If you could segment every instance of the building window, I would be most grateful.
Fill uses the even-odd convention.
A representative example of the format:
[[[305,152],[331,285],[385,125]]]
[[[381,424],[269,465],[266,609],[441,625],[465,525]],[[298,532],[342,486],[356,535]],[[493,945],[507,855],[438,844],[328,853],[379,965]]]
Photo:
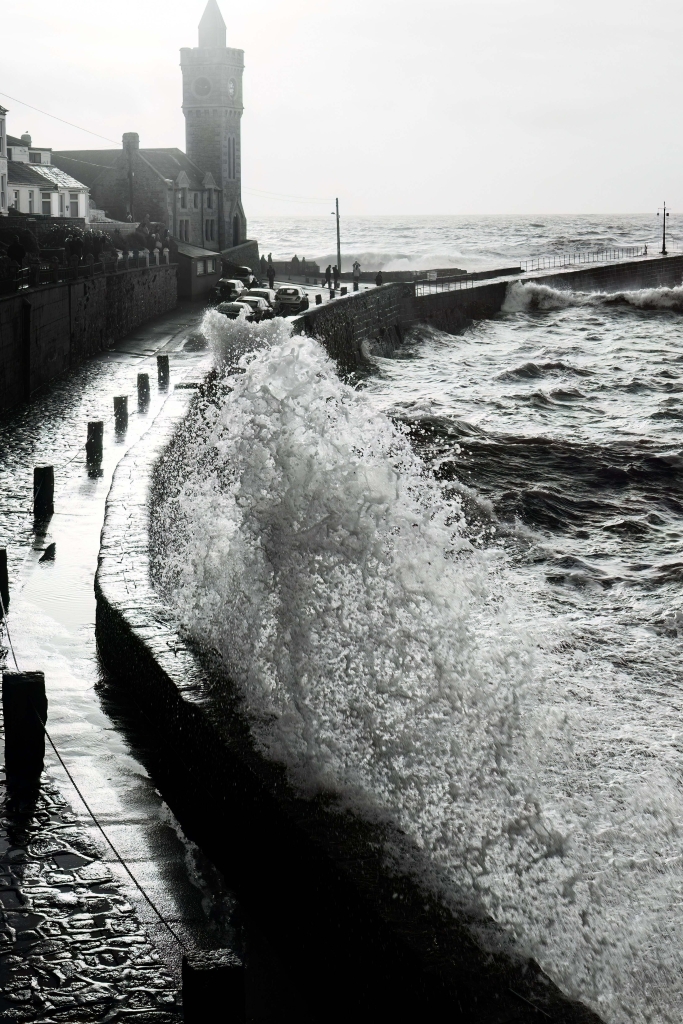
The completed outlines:
[[[29,207],[28,211],[30,215],[34,213],[34,192],[31,190],[29,190],[28,195],[28,205]]]
[[[187,219],[181,219],[179,222],[179,237],[181,241],[189,241],[189,229],[190,221]]]
[[[13,158],[12,153],[13,152],[11,147],[7,147],[7,159],[11,162]]]
[[[212,209],[213,199],[213,190],[209,189],[206,194],[206,201],[207,209]]]
[[[51,192],[41,192],[42,211],[42,215],[47,216],[51,216]]]
[[[6,202],[6,176],[3,174],[0,178],[0,209],[4,210]]]
[[[38,164],[42,163],[42,154],[39,152],[29,152],[29,162],[34,164]]]
[[[209,241],[213,241],[215,237],[215,222],[212,218],[211,220],[207,219],[205,222],[205,240]]]
[[[65,211],[65,194],[60,192],[59,197],[59,215],[64,217]]]
[[[70,214],[72,218],[77,218],[79,215],[79,195],[76,193],[70,193]]]
[[[180,191],[180,205],[182,209],[187,209],[187,189],[183,187]]]
[[[198,260],[196,266],[196,272],[197,276],[202,276],[206,274],[206,260]]]
[[[199,195],[196,191],[193,195],[193,204],[195,209],[199,209]]]
[[[20,195],[18,190],[14,190],[13,195],[14,196],[13,207],[15,210],[19,211],[20,205],[19,197]]]
[[[216,272],[216,259],[209,259],[205,262],[207,262],[207,273],[212,274]]]

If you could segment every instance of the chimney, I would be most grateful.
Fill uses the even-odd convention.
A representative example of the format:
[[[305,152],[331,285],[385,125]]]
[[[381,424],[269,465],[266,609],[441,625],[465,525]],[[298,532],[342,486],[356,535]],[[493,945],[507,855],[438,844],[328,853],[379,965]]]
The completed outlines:
[[[21,142],[30,148],[32,145],[32,139],[31,135],[26,131],[21,137]]]
[[[132,132],[123,133],[122,140],[122,146],[124,153],[132,154],[135,151],[139,151],[139,137],[138,133]]]

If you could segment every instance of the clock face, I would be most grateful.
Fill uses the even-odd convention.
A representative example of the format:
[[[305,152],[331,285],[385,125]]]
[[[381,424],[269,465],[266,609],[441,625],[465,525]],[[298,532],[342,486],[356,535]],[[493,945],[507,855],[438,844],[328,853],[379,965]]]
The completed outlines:
[[[211,91],[211,83],[206,77],[199,77],[194,83],[193,88],[196,95],[203,97],[207,96]]]
[[[228,85],[228,90],[230,98],[233,99],[236,94],[236,83],[234,79],[230,79]]]

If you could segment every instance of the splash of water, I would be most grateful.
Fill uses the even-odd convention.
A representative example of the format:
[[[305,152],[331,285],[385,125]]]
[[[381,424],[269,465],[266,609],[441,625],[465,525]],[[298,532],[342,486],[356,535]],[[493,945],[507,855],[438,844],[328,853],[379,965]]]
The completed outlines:
[[[514,282],[508,286],[502,310],[507,313],[533,310],[548,311],[575,306],[598,307],[623,305],[644,310],[667,310],[675,312],[683,312],[683,286],[669,287],[645,288],[632,291],[602,292],[577,292],[570,290],[562,290],[536,283],[526,283]]]
[[[286,765],[295,785],[309,795],[324,789],[361,814],[390,818],[421,848],[423,880],[454,908],[482,904],[518,951],[533,955],[569,994],[586,1000],[609,1022],[679,1022],[683,1007],[677,952],[683,932],[683,872],[680,851],[683,804],[664,749],[652,760],[651,738],[628,708],[619,707],[620,670],[598,665],[571,643],[571,631],[522,594],[503,550],[475,545],[459,504],[428,476],[400,429],[339,378],[317,342],[292,336],[282,320],[260,325],[230,322],[211,311],[203,323],[221,363],[239,363],[243,373],[231,376],[219,402],[195,414],[183,479],[155,514],[159,535],[173,538],[158,567],[161,588],[189,634],[221,654],[227,675],[238,685],[255,740],[265,755]]]

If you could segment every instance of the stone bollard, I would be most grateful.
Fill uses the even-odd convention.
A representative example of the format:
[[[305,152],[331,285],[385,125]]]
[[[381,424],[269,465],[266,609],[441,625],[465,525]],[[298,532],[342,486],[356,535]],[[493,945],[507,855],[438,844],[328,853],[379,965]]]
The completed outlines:
[[[128,396],[115,396],[113,400],[114,408],[115,430],[119,432],[126,430],[128,425]]]
[[[169,355],[158,355],[157,358],[158,380],[159,387],[163,389],[168,387],[170,376],[169,359]]]
[[[354,280],[353,285],[353,291],[358,293],[359,289],[359,282],[356,280]]]
[[[342,296],[346,295],[348,290],[347,287],[343,287],[340,289],[340,293]]]
[[[322,304],[322,295],[320,294],[316,294],[315,299],[316,306],[317,305]]]
[[[333,286],[330,283],[329,290],[329,295],[330,299],[333,299],[335,294]]]
[[[137,378],[138,400],[138,407],[145,407],[149,402],[150,396],[149,375],[146,373],[139,373]]]
[[[35,518],[39,519],[51,516],[54,512],[54,471],[52,466],[34,467],[34,501],[33,505]]]
[[[0,622],[3,617],[3,605],[6,612],[10,601],[7,556],[6,549],[0,547],[0,596],[2,599],[2,604],[0,604]]]
[[[38,789],[44,764],[45,744],[44,726],[47,720],[47,703],[44,674],[40,672],[10,672],[4,671],[2,683],[2,695],[5,735],[5,764],[7,784],[9,792],[28,794]]]
[[[227,949],[191,953],[184,955],[182,963],[182,983],[183,1017],[185,1024],[221,1024],[237,1024],[246,1020],[245,968],[238,957]]]
[[[97,460],[101,459],[103,452],[103,431],[104,425],[103,421],[90,421],[87,426],[86,455],[88,460]]]

